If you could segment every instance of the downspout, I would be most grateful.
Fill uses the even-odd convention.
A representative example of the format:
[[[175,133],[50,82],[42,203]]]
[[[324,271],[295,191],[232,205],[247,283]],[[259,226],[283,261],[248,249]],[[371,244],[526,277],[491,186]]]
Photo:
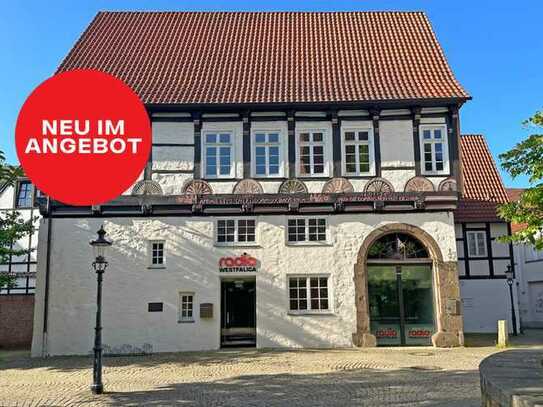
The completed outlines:
[[[47,252],[46,257],[45,280],[44,307],[43,328],[42,351],[42,356],[47,358],[48,352],[47,353],[48,346],[47,340],[48,324],[48,314],[49,292],[49,288],[51,248],[52,224],[51,210],[50,203],[50,199],[48,196],[47,201],[47,221],[48,225],[47,234]]]

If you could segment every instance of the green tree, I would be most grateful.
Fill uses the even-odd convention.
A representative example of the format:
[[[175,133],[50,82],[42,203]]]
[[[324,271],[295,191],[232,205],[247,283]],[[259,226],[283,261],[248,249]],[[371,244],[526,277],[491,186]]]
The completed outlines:
[[[0,212],[0,263],[5,265],[9,260],[10,256],[18,256],[28,254],[28,249],[20,249],[13,247],[12,243],[34,232],[33,221],[35,219],[23,220],[19,211],[4,211]],[[0,184],[2,187],[15,186],[16,179],[24,174],[19,166],[8,165],[5,161],[5,157],[2,151],[0,151]],[[14,285],[15,280],[14,276],[6,273],[0,273],[0,289]]]
[[[537,250],[543,250],[543,133],[543,112],[536,112],[533,116],[524,122],[525,126],[534,130],[534,134],[518,144],[511,150],[500,155],[501,166],[514,178],[520,175],[528,175],[531,187],[523,192],[518,202],[512,202],[502,205],[499,210],[500,217],[509,222],[526,225],[524,229],[502,240],[508,242],[532,244]]]

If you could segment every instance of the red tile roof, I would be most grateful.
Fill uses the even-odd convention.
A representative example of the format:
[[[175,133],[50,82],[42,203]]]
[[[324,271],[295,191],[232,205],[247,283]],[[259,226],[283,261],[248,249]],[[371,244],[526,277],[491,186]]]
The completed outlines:
[[[524,188],[507,188],[506,191],[507,194],[510,202],[512,202],[520,200],[520,197],[525,190]],[[527,224],[523,223],[521,224],[513,223],[511,224],[512,232],[515,233],[522,230],[526,228]]]
[[[460,145],[462,164],[463,188],[463,195],[455,212],[455,220],[460,222],[495,221],[504,221],[497,217],[496,210],[498,204],[508,202],[508,197],[496,165],[485,140],[483,135],[473,135],[462,135],[460,139]]]
[[[453,75],[427,18],[423,12],[341,12],[325,13],[303,12],[99,12],[62,63],[58,71],[82,68],[94,68],[108,72],[122,79],[138,93],[144,102],[156,104],[164,103],[181,104],[345,102],[440,98],[469,98]]]

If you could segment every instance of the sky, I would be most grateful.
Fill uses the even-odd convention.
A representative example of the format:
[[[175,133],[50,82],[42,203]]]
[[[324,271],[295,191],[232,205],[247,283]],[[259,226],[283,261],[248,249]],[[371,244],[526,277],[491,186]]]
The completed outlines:
[[[48,1],[27,0],[5,2],[0,17],[0,140],[0,150],[4,151],[9,162],[17,163],[14,142],[14,128],[19,109],[33,89],[50,76],[97,12],[103,10],[254,11],[424,11],[428,16],[456,77],[473,98],[462,107],[460,115],[462,133],[484,134],[496,161],[499,154],[508,150],[531,133],[521,123],[536,111],[543,109],[543,36],[541,32],[543,9],[543,0],[522,1],[428,0],[365,1],[361,0],[307,1],[288,0],[260,1],[251,0],[147,1],[83,1]],[[526,187],[529,183],[524,176],[513,180],[501,170],[506,187]]]

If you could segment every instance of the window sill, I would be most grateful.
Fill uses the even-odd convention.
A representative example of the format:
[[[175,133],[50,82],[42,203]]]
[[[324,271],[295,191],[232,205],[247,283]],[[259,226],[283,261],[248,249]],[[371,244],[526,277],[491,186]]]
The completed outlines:
[[[178,320],[177,322],[181,324],[190,323],[195,323],[195,322],[194,318],[193,320]]]
[[[243,244],[245,243],[231,243],[233,242],[225,243],[219,243],[215,242],[214,245],[215,247],[224,248],[241,248],[239,249],[248,248],[261,248],[261,245],[257,243]]]
[[[160,270],[165,270],[166,268],[166,266],[148,266],[147,269]]]
[[[452,173],[448,172],[425,172],[421,171],[421,176],[430,177],[450,177]]]
[[[209,182],[231,181],[237,181],[241,180],[241,179],[234,176],[222,177],[217,177],[213,178],[213,177],[204,176],[203,175],[202,180]]]
[[[347,179],[370,179],[376,177],[376,175],[374,174],[342,174],[341,176]]]
[[[298,311],[300,312],[294,311],[289,311],[286,315],[293,316],[335,316],[335,313],[331,311]]]
[[[283,181],[289,179],[283,175],[267,175],[269,176],[263,175],[257,175],[253,174],[252,177],[252,179],[259,181],[265,181],[269,180],[276,181]]]
[[[332,178],[331,176],[322,174],[319,174],[317,175],[312,176],[308,175],[298,175],[296,178],[300,180],[306,181],[317,180],[328,180]]]
[[[332,242],[325,241],[327,242],[287,242],[286,244],[287,246],[298,247],[329,247],[334,246]]]

